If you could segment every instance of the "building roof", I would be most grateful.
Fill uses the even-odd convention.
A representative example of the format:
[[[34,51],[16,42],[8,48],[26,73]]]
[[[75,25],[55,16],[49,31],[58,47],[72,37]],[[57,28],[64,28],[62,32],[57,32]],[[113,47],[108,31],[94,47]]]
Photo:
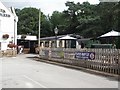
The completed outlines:
[[[37,37],[38,36],[26,35],[25,34],[26,38],[25,37],[24,40],[38,40]],[[45,37],[39,39],[41,40],[55,40],[56,38],[56,36],[52,36],[50,37]],[[84,38],[82,36],[73,34],[68,34],[69,36],[74,38],[79,39]],[[23,36],[21,35],[17,35],[17,39],[19,40],[23,39],[24,38],[20,38]],[[57,38],[58,39],[66,36],[67,35],[58,35]]]
[[[45,37],[39,39],[41,40],[52,40],[56,39],[56,36],[52,36],[50,37]],[[67,34],[70,36],[78,39],[83,38],[82,36],[73,34]],[[57,38],[58,39],[63,37],[67,35],[58,35]]]
[[[0,0],[0,11],[4,11],[1,13],[1,16],[8,17],[14,17],[14,15],[9,8],[7,8]]]
[[[30,41],[34,40],[37,40],[37,36],[27,35],[26,34],[24,40],[32,40]],[[24,35],[17,35],[17,39],[19,40],[23,39],[22,36]]]

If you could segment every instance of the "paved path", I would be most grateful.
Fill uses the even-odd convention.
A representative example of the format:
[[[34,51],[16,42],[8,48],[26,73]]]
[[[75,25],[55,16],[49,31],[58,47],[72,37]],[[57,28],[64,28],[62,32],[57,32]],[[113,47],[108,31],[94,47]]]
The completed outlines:
[[[0,62],[2,62],[2,67],[0,67],[0,73],[2,70],[2,75],[0,75],[0,79],[2,76],[2,85],[0,81],[0,86],[1,84],[3,88],[118,88],[118,81],[117,81],[107,78],[100,76],[95,75],[86,73],[79,70],[76,70],[63,67],[55,65],[45,63],[32,60],[32,59],[26,57],[35,56],[31,54],[25,55],[19,55],[16,57],[8,57],[0,58]]]

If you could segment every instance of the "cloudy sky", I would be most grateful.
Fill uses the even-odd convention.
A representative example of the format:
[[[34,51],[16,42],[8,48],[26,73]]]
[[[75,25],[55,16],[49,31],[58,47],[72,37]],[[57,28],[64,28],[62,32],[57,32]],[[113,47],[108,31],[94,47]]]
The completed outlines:
[[[92,4],[98,4],[99,2],[99,0],[1,0],[6,7],[8,7],[12,6],[16,8],[20,8],[21,9],[25,7],[32,7],[41,8],[41,11],[45,13],[44,14],[48,15],[49,13],[51,15],[53,11],[55,11],[56,10],[61,12],[62,11],[68,8],[65,6],[65,2],[70,1],[74,1],[75,3],[80,2],[81,3],[85,1],[87,1],[91,3]]]

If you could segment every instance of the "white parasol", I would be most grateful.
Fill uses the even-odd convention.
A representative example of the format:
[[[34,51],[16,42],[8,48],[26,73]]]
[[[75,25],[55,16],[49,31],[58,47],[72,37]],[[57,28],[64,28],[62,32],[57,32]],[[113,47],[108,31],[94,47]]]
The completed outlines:
[[[101,37],[111,37],[114,36],[112,37],[116,36],[120,36],[120,32],[118,32],[113,30],[109,32],[100,36]]]
[[[68,35],[65,36],[58,39],[65,40],[73,40],[78,39],[73,37],[72,37]]]

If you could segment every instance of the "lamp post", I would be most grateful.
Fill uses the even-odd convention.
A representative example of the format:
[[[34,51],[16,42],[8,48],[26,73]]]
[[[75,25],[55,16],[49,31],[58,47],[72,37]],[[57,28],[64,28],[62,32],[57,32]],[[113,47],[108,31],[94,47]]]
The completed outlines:
[[[54,30],[56,38],[56,43],[55,47],[57,48],[57,38],[58,30],[57,26]]]

